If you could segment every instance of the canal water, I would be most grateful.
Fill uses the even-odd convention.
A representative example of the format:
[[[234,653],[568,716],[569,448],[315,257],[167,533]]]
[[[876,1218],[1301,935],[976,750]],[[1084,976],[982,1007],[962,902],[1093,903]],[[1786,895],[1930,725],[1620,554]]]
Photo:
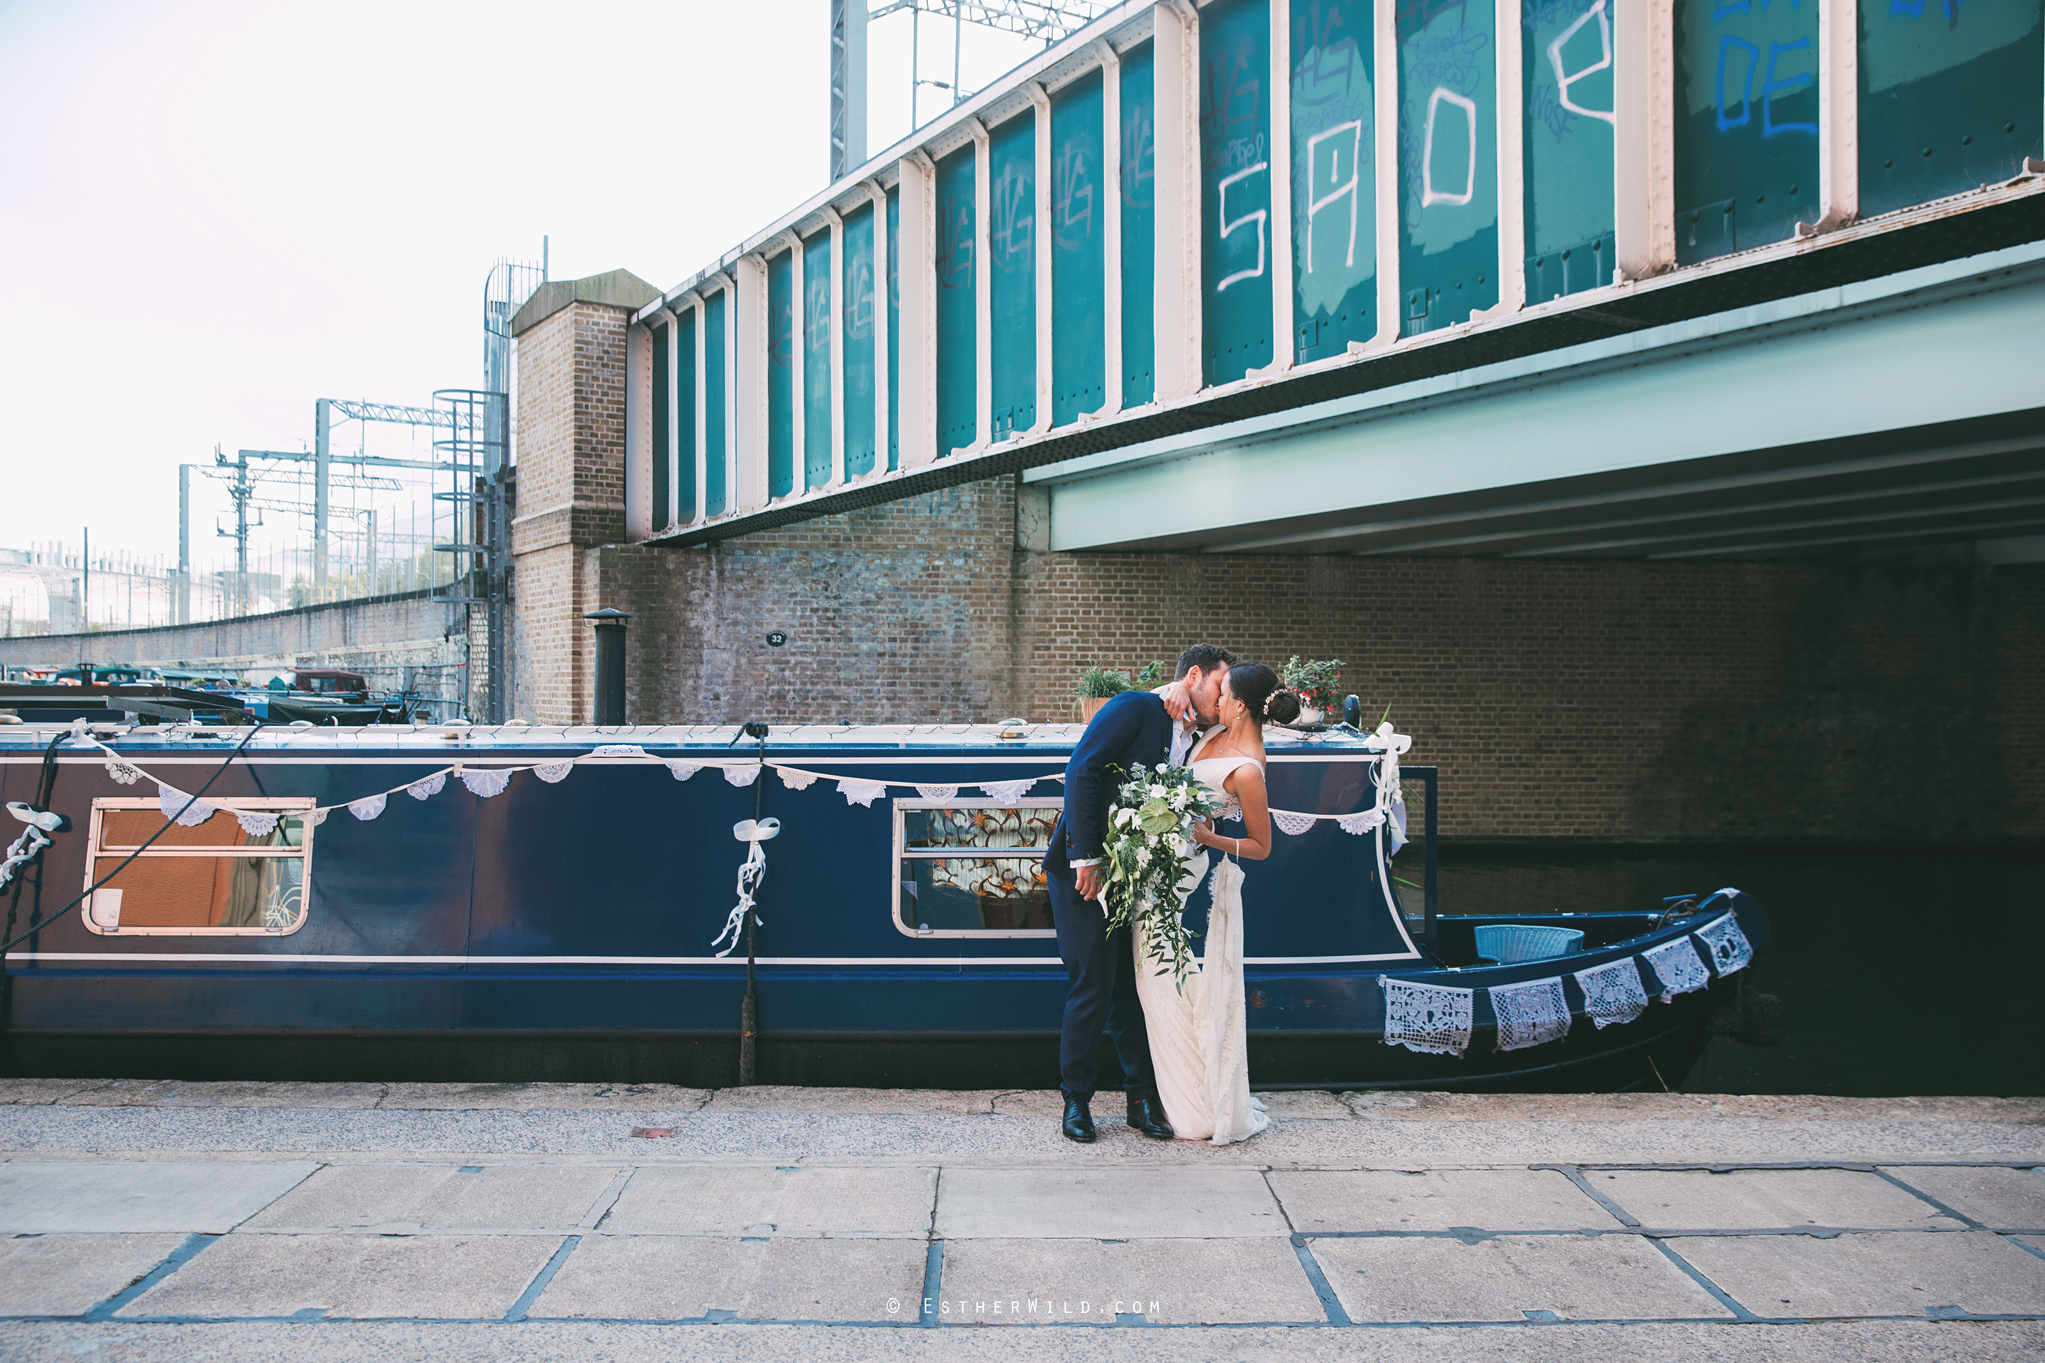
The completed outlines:
[[[1779,996],[1786,1006],[1786,1037],[1771,1048],[1716,1038],[1681,1087],[1684,1092],[1864,1096],[2045,1094],[2045,848],[1916,850],[1803,846],[1685,850],[1633,847],[1533,851],[1443,844],[1438,905],[1443,913],[1560,913],[1657,906],[1664,896],[1733,886],[1753,894],[1768,910],[1773,940],[1757,957],[1747,987]]]

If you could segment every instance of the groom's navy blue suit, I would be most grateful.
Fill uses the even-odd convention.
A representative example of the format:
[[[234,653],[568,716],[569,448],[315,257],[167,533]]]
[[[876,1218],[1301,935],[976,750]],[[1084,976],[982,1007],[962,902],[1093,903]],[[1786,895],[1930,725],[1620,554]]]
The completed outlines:
[[[1104,1023],[1117,1051],[1129,1096],[1154,1096],[1155,1086],[1144,1020],[1137,992],[1131,933],[1127,928],[1108,933],[1102,904],[1080,899],[1070,859],[1101,859],[1110,806],[1133,764],[1157,766],[1170,752],[1171,721],[1160,698],[1147,691],[1129,691],[1111,698],[1088,725],[1066,768],[1064,810],[1049,843],[1044,863],[1061,958],[1069,971],[1070,989],[1064,1011],[1060,1051],[1061,1088],[1070,1099],[1090,1100],[1098,1079],[1100,1038]]]

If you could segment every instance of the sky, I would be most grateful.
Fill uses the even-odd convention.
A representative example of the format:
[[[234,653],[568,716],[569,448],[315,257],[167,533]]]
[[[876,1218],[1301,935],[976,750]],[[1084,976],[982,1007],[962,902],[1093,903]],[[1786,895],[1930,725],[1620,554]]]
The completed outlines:
[[[668,288],[823,187],[829,165],[827,0],[524,3],[517,1],[0,0],[0,245],[9,265],[0,338],[0,549],[92,535],[94,550],[176,557],[178,464],[211,462],[213,450],[309,448],[318,397],[428,406],[433,389],[481,385],[481,290],[494,259],[538,259],[546,236],[553,279],[624,268]],[[870,35],[870,155],[908,132],[908,15],[875,22]],[[967,29],[964,85],[976,89],[1034,51],[1018,38]],[[232,551],[214,530],[233,523],[221,485],[194,478],[194,563]],[[373,454],[420,458],[427,436],[400,426],[352,426],[342,439]],[[924,19],[924,78],[951,80],[951,26]],[[299,518],[269,514],[257,540],[303,543]],[[948,103],[948,92],[925,89],[925,122]]]

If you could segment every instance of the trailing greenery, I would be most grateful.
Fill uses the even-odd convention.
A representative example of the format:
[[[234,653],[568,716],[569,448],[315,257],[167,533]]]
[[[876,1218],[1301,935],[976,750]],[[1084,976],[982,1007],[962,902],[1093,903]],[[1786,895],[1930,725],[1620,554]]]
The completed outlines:
[[[1294,654],[1281,671],[1281,683],[1300,697],[1302,705],[1328,712],[1339,711],[1341,702],[1340,677],[1341,660],[1302,660]]]
[[[1109,930],[1141,923],[1152,957],[1161,964],[1157,974],[1171,973],[1180,988],[1191,969],[1190,933],[1182,921],[1186,897],[1198,885],[1198,873],[1189,873],[1185,861],[1197,847],[1192,838],[1194,823],[1216,813],[1209,789],[1198,782],[1189,768],[1160,764],[1152,770],[1137,763],[1112,806],[1104,849]]]

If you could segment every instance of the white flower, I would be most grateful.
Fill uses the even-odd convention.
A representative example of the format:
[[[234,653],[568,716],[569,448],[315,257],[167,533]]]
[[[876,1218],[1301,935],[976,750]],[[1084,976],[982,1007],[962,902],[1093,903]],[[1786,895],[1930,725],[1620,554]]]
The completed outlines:
[[[1148,866],[1151,859],[1151,848],[1146,844],[1138,848],[1136,855],[1136,863],[1139,868]]]
[[[1173,808],[1183,810],[1186,806],[1190,794],[1185,787],[1181,787],[1170,797]]]

